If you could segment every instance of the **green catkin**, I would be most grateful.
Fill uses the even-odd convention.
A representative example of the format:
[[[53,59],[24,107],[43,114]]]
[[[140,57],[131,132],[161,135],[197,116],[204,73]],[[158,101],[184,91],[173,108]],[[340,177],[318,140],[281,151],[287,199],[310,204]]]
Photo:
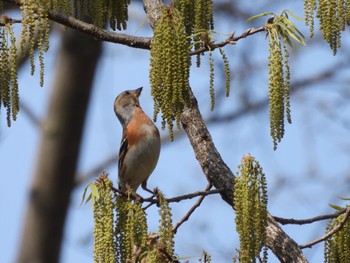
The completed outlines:
[[[206,49],[210,49],[211,39],[210,31],[214,29],[213,12],[213,0],[200,0],[196,1],[186,0],[176,0],[168,7],[163,9],[161,17],[154,31],[154,36],[151,42],[150,75],[150,79],[152,94],[154,101],[154,120],[156,121],[158,113],[162,112],[162,128],[168,127],[170,137],[173,141],[173,130],[175,123],[178,129],[180,128],[180,114],[188,101],[189,83],[189,69],[191,65],[190,54],[191,49],[198,50],[202,48]],[[211,109],[213,110],[215,103],[214,78],[214,64],[213,55],[209,51],[210,75],[209,91],[211,96]],[[229,95],[230,77],[229,67],[227,58],[221,49],[220,53],[224,62],[226,93],[227,97]],[[200,57],[204,54],[198,53],[197,58],[197,66],[200,66]]]
[[[306,24],[310,26],[310,32],[311,38],[313,35],[314,11],[316,9],[316,16],[319,20],[319,29],[323,32],[323,36],[326,41],[330,46],[332,50],[334,55],[337,53],[337,49],[341,47],[341,31],[345,31],[346,25],[349,25],[350,17],[350,0],[342,0],[332,1],[322,0],[318,1],[318,5],[316,4],[316,0],[305,0],[304,8],[305,12],[306,20]]]
[[[288,49],[286,45],[286,41],[285,40],[283,45],[284,55],[284,62],[283,60],[284,68],[284,92],[285,110],[286,116],[288,123],[292,124],[290,105],[290,76],[289,57],[289,53]]]
[[[324,263],[346,263],[350,257],[350,222],[348,219],[342,227],[341,230],[335,233],[326,240],[324,244]],[[336,227],[344,220],[344,213],[328,223],[326,230],[326,234],[333,230]]]
[[[284,134],[284,115],[285,109],[284,104],[284,87],[283,64],[283,59],[279,37],[275,37],[274,31],[272,30],[269,35],[270,35],[269,44],[270,46],[269,50],[270,52],[268,69],[269,67],[269,95],[270,117],[270,133],[273,140],[274,149],[276,150],[278,144],[281,140]]]
[[[110,180],[106,177],[101,178],[96,184],[99,193],[99,197],[96,201],[95,199],[93,205],[94,222],[95,220],[94,231],[94,263],[112,263],[116,262],[116,256],[114,236],[114,208],[113,193],[111,188],[112,184]]]
[[[215,98],[214,81],[214,61],[211,49],[209,52],[209,65],[210,69],[209,80],[210,97],[211,107],[211,111],[213,111],[215,106]]]
[[[287,45],[292,45],[290,38],[292,36],[297,39],[298,42],[304,44],[303,36],[296,28],[293,23],[289,21],[286,13],[282,13],[281,15],[275,17],[274,21],[266,23],[265,27],[268,33],[269,39],[269,61],[268,65],[269,73],[269,93],[270,127],[270,134],[272,138],[274,151],[276,150],[278,144],[284,136],[285,126],[284,118],[286,118],[289,123],[292,123],[290,105],[290,77],[289,56],[289,52]]]
[[[230,91],[230,84],[231,80],[229,64],[227,57],[223,49],[221,48],[219,48],[220,54],[221,54],[224,66],[225,80],[225,93],[226,97],[229,97]]]
[[[254,158],[249,155],[246,155],[239,166],[237,176],[235,180],[234,197],[234,207],[236,211],[236,217],[235,221],[236,225],[236,229],[239,235],[240,243],[240,262],[245,263],[256,262],[262,249],[263,250],[263,254],[262,258],[263,262],[267,262],[267,255],[265,246],[266,238],[267,216],[267,195],[266,178],[258,162]]]
[[[202,38],[202,34],[210,35],[209,32],[214,29],[213,12],[213,0],[198,0],[194,1],[190,0],[175,0],[174,5],[179,11],[185,22],[184,23],[186,35],[189,36],[187,41],[191,42],[194,50],[198,50],[206,46],[207,44]],[[196,54],[196,66],[200,67],[202,54]]]
[[[8,39],[6,30],[4,27],[0,27],[0,37],[1,41],[0,46],[0,66],[1,64],[0,73],[0,88],[1,94],[0,99],[1,103],[6,109],[7,121],[7,125],[11,127],[11,89],[9,81],[10,77],[10,73],[8,69],[9,52],[8,51]]]
[[[116,254],[117,262],[126,262],[130,261],[135,260],[135,249],[137,250],[144,251],[147,245],[147,222],[145,213],[142,209],[140,203],[135,203],[130,200],[120,196],[117,196],[117,215],[115,232],[116,248]]]
[[[109,21],[113,29],[126,29],[126,23],[128,19],[128,6],[131,0],[100,0],[96,1],[92,0],[41,0],[37,1],[33,0],[22,0],[20,6],[22,19],[21,20],[22,24],[20,50],[23,56],[28,55],[30,63],[31,73],[33,75],[36,69],[35,60],[35,52],[38,48],[38,57],[40,72],[40,86],[44,86],[44,54],[49,50],[49,43],[50,25],[48,17],[48,10],[61,13],[67,16],[73,15],[79,19],[90,17],[93,23],[101,27]],[[19,109],[19,99],[17,77],[17,51],[15,43],[16,39],[12,27],[11,20],[3,22],[4,26],[1,26],[1,35],[0,37],[2,50],[0,51],[1,61],[0,100],[0,107],[6,108],[7,123],[9,127],[12,120],[16,120]],[[0,6],[0,10],[2,10],[2,0]]]
[[[10,37],[10,43],[11,45],[9,49],[9,63],[10,75],[11,97],[12,119],[16,120],[18,112],[19,112],[19,94],[18,90],[17,73],[17,56],[16,39],[12,28],[9,24],[7,27],[8,34]]]
[[[163,247],[167,253],[170,257],[174,258],[174,235],[172,223],[172,216],[171,209],[167,201],[161,192],[158,193],[159,206],[160,224],[159,229],[160,241]]]
[[[313,37],[314,35],[314,13],[316,9],[316,0],[305,0],[304,3],[305,25],[306,24],[310,29],[310,37]]]
[[[155,121],[158,113],[162,111],[163,127],[167,124],[171,139],[173,139],[173,134],[174,120],[178,128],[180,128],[180,115],[188,99],[189,85],[190,51],[190,47],[185,35],[183,20],[176,9],[173,7],[163,9],[163,16],[159,21],[154,31],[154,36],[151,43],[150,78],[152,95],[155,103],[154,116]]]
[[[8,23],[0,27],[0,63],[1,67],[0,78],[0,109],[3,105],[6,110],[6,114],[7,124],[10,128],[12,120],[16,120],[19,109],[19,96],[18,92],[17,71],[17,54],[16,41],[13,30],[11,24]]]

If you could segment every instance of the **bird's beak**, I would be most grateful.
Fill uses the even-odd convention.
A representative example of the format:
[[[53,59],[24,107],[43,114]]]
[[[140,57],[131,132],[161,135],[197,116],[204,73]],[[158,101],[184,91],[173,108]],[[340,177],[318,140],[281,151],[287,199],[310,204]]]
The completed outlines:
[[[137,97],[137,99],[140,95],[142,91],[143,87],[141,87],[135,90],[134,91],[134,92]]]

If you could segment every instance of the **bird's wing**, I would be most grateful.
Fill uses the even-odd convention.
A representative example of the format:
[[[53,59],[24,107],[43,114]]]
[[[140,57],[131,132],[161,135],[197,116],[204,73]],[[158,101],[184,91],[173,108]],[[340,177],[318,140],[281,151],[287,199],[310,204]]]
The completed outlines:
[[[119,153],[118,169],[119,177],[120,179],[123,175],[126,167],[123,165],[125,156],[129,147],[129,145],[128,141],[127,136],[124,136],[125,134],[123,133],[123,138],[121,142]]]

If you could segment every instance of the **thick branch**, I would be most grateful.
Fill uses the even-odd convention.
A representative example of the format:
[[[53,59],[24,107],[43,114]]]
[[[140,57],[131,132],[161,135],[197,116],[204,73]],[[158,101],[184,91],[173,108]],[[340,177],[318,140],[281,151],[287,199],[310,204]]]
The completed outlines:
[[[280,262],[289,263],[303,263],[307,262],[307,261],[297,243],[284,232],[276,222],[270,214],[268,214],[268,225],[266,230],[267,236],[267,245],[273,252],[278,258]]]
[[[193,147],[196,157],[200,164],[204,173],[209,181],[217,188],[225,188],[221,195],[224,200],[231,206],[233,206],[233,187],[234,175],[224,162],[221,157],[216,148],[207,129],[199,111],[195,98],[192,95],[192,104],[187,106],[181,116],[181,121]],[[279,259],[282,262],[307,262],[299,247],[277,224],[270,214],[269,217],[267,231],[267,245]]]
[[[218,189],[225,189],[221,194],[222,198],[231,206],[233,206],[233,187],[235,177],[231,171],[222,159],[213,142],[210,134],[200,113],[196,99],[190,90],[190,102],[185,108],[181,116],[181,123],[188,136],[197,159],[201,166],[204,173],[211,184]],[[282,262],[307,262],[300,249],[296,243],[280,228],[271,216],[269,216],[267,231],[267,245],[280,260]],[[150,9],[153,15],[158,10],[159,10],[155,17],[159,17],[160,7],[163,3],[159,0],[144,0],[145,11],[150,15]]]

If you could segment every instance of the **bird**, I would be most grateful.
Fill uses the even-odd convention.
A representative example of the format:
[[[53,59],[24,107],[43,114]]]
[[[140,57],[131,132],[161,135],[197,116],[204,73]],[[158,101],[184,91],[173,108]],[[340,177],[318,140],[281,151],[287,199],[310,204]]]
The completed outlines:
[[[147,181],[157,165],[160,153],[161,143],[159,131],[158,129],[151,119],[145,114],[140,105],[139,98],[143,88],[141,87],[134,90],[128,90],[124,91],[117,96],[114,102],[114,111],[123,129],[119,153],[118,168],[118,180],[119,178],[118,189],[125,193],[129,188],[135,192],[141,185],[144,190],[152,193],[152,191],[147,188]]]

